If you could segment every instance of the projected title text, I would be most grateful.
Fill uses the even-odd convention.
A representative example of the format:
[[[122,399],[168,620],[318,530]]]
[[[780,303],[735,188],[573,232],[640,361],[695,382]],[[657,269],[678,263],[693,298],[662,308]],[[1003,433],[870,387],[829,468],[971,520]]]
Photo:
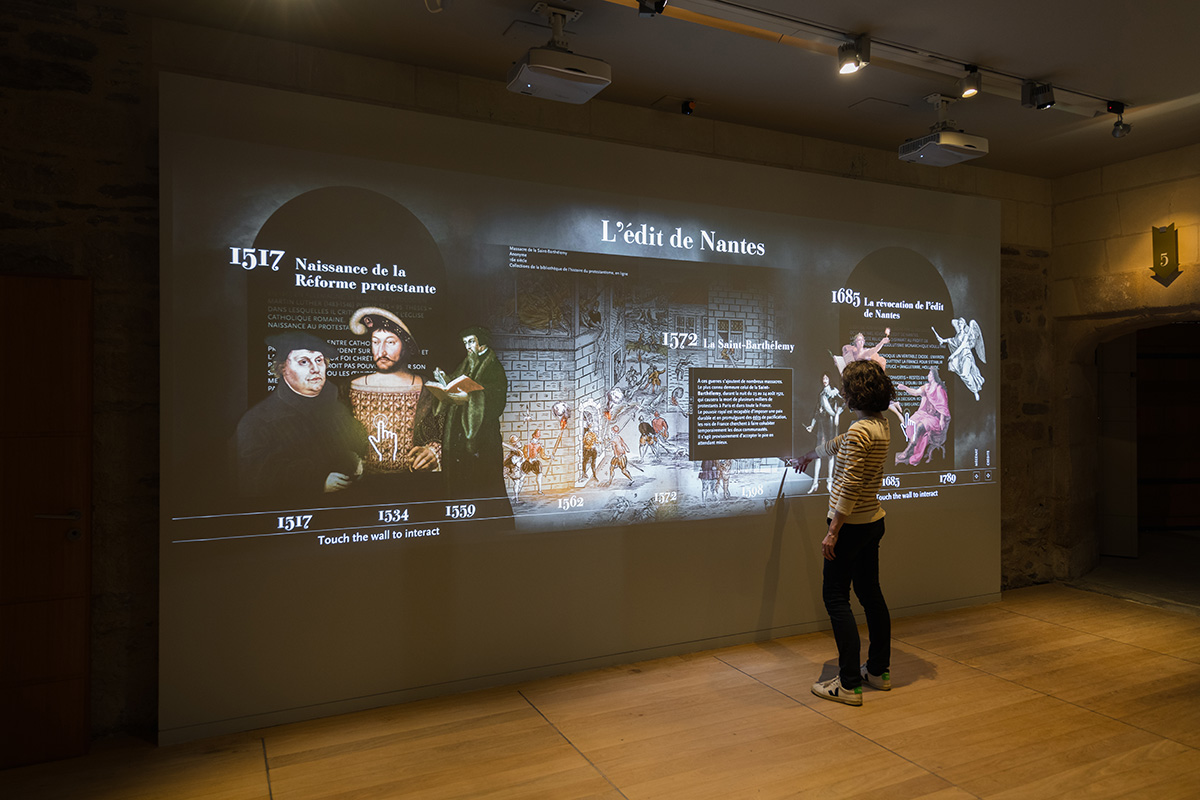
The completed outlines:
[[[730,238],[713,230],[701,230],[695,235],[685,234],[681,227],[676,227],[670,232],[645,223],[606,220],[601,220],[601,241],[650,248],[670,248],[680,250],[695,250],[719,253],[759,256],[766,255],[765,243],[749,241],[745,238]]]
[[[409,294],[436,294],[438,286],[426,283],[399,282],[389,279],[408,278],[407,270],[395,264],[389,265],[377,263],[372,266],[328,263],[321,260],[298,256],[295,260],[295,286],[312,289],[345,290],[361,293],[382,292]],[[229,246],[231,257],[229,263],[249,272],[261,266],[277,273],[287,251],[262,248]],[[351,280],[341,276],[361,276]],[[324,275],[340,276],[330,278]]]

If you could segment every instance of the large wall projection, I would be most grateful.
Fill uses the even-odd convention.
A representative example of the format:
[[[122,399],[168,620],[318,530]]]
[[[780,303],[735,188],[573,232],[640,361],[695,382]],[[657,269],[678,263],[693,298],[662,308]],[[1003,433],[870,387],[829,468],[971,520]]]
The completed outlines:
[[[901,390],[892,411],[893,450],[883,494],[891,538],[907,540],[892,598],[894,608],[969,601],[998,593],[998,208],[990,202],[584,140],[165,74],[162,83],[162,599],[160,728],[168,741],[653,654],[819,626],[819,568],[809,549],[824,518],[830,464],[790,474],[781,462],[846,429],[853,417],[838,393],[840,370],[852,359],[879,359]]]

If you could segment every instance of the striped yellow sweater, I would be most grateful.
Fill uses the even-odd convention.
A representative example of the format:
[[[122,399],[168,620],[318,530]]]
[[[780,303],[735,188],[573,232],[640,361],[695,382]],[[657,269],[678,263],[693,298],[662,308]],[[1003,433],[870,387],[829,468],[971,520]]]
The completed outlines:
[[[845,523],[858,524],[872,522],[884,516],[884,511],[878,499],[885,459],[890,446],[890,428],[887,419],[869,417],[854,421],[847,431],[828,441],[815,451],[823,458],[835,458],[830,496],[829,515],[837,511],[845,515]]]

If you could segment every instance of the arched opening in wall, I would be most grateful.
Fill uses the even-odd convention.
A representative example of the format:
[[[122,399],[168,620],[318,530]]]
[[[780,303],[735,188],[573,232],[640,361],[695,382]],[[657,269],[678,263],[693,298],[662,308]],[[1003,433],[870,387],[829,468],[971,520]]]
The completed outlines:
[[[1100,565],[1082,580],[1098,589],[1190,607],[1200,614],[1200,582],[1194,566],[1200,558],[1200,505],[1195,501],[1200,485],[1200,433],[1194,413],[1200,393],[1200,322],[1189,321],[1140,329],[1099,345],[1097,352],[1100,394],[1100,464],[1098,488]]]

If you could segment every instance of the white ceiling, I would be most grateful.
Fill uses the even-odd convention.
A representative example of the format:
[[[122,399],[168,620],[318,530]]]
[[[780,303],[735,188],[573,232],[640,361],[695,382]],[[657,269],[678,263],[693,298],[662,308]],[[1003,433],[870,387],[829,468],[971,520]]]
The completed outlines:
[[[1200,48],[1188,42],[1200,31],[1200,2],[1173,0],[1137,4],[1126,0],[1007,0],[1003,2],[859,0],[672,0],[663,16],[639,18],[635,0],[554,0],[549,4],[579,10],[583,14],[566,28],[571,50],[610,63],[614,81],[597,99],[676,112],[682,99],[695,99],[698,116],[895,151],[904,140],[926,134],[937,116],[926,95],[953,92],[958,64],[978,64],[983,72],[985,93],[951,105],[949,115],[960,129],[990,140],[990,153],[972,164],[1044,177],[1056,177],[1200,142]],[[146,14],[503,81],[511,64],[530,47],[546,44],[551,34],[546,18],[533,12],[534,0],[108,0],[108,4]],[[833,51],[839,36],[866,32],[874,41],[872,65],[856,75],[838,76]],[[1023,108],[1015,95],[1023,78],[1054,84],[1060,104],[1043,111]],[[1132,132],[1121,140],[1110,136],[1115,117],[1103,109],[1107,99],[1125,101]],[[828,30],[825,36],[806,34],[784,40],[766,31],[791,29],[790,18]],[[728,20],[748,22],[762,34],[728,31]],[[676,16],[690,12],[708,17],[698,22]],[[531,104],[552,102],[524,97]]]

